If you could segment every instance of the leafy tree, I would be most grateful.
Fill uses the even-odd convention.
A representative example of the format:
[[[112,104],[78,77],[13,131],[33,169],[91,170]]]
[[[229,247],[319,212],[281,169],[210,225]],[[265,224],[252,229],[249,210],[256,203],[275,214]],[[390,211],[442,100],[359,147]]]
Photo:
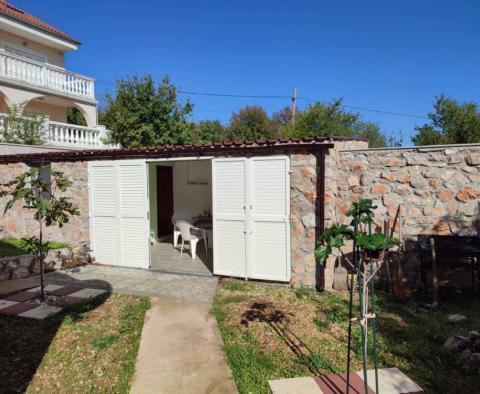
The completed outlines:
[[[49,172],[49,167],[43,167],[37,168],[33,167],[27,171],[4,184],[0,185],[0,197],[9,196],[10,198],[7,202],[4,209],[4,214],[13,207],[16,202],[22,202],[24,209],[29,209],[33,211],[33,219],[38,222],[38,236],[32,236],[23,238],[27,249],[38,258],[40,265],[41,291],[41,299],[45,300],[44,277],[44,259],[50,247],[48,242],[43,241],[43,235],[44,227],[55,225],[61,227],[69,221],[70,216],[79,214],[77,207],[73,205],[68,197],[63,196],[57,197],[56,193],[60,192],[65,193],[72,183],[60,172],[52,171],[48,180],[42,173]]]
[[[473,143],[480,142],[480,114],[477,103],[471,102],[458,103],[455,99],[446,98],[442,95],[437,97],[434,106],[434,112],[427,114],[431,122],[420,126],[415,127],[417,134],[412,138],[412,142],[416,145],[449,144],[466,143]]]
[[[67,110],[67,123],[75,125],[87,126],[86,120],[85,119],[82,113],[75,107],[68,107]]]
[[[388,250],[401,243],[396,239],[389,237],[382,233],[372,232],[371,227],[374,221],[374,211],[377,207],[373,203],[372,199],[359,199],[358,201],[354,201],[345,215],[352,218],[351,224],[349,225],[335,223],[325,229],[319,239],[315,254],[320,264],[325,265],[329,256],[336,250],[339,251],[345,261],[349,262],[344,254],[342,249],[349,241],[353,241],[354,247],[358,247],[361,253],[357,253],[359,257],[365,256],[365,252],[376,254],[379,252]]]
[[[279,133],[282,127],[283,127],[291,123],[292,119],[292,111],[290,107],[287,106],[272,114],[272,122],[275,132]]]
[[[14,105],[8,109],[8,113],[4,120],[4,129],[2,135],[4,141],[8,143],[14,143],[32,145],[41,145],[45,143],[45,126],[46,116],[42,114],[24,110],[24,105]]]
[[[350,136],[365,137],[369,138],[369,143],[370,147],[378,147],[386,145],[386,141],[385,136],[381,133],[378,125],[374,123],[362,121],[359,114],[346,111],[342,106],[342,100],[338,99],[330,103],[317,102],[313,105],[309,105],[304,111],[299,111],[296,116],[294,123],[288,123],[283,126],[281,130],[281,135],[289,137],[326,136]]]
[[[226,130],[224,126],[217,120],[203,120],[193,125],[192,126],[192,143],[205,143],[224,140],[226,139]]]
[[[152,146],[157,145],[190,143],[191,139],[191,126],[187,121],[187,116],[191,114],[193,107],[188,100],[185,106],[177,101],[177,89],[170,82],[168,76],[164,76],[160,85],[156,88],[151,74],[146,76],[121,79],[117,81],[116,92],[115,96],[107,95],[107,108],[102,112],[101,121],[109,128],[108,143],[119,144],[124,147]]]
[[[231,117],[227,135],[230,140],[251,140],[272,138],[274,135],[274,129],[270,118],[266,112],[265,109],[259,106],[247,106],[236,112],[234,112]]]

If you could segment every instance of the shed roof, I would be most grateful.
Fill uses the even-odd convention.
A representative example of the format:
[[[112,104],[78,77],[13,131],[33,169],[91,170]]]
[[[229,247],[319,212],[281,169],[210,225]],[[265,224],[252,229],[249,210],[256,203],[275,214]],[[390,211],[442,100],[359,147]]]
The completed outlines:
[[[80,44],[80,42],[76,39],[34,16],[10,4],[5,0],[0,0],[0,15],[4,15],[11,18],[28,25],[44,31],[76,44]]]
[[[334,141],[342,141],[355,140],[364,141],[368,139],[357,137],[307,137],[303,138],[282,138],[265,140],[245,141],[226,141],[198,144],[172,145],[132,148],[102,149],[90,149],[20,154],[0,155],[0,163],[4,164],[20,162],[38,162],[42,161],[49,162],[74,161],[109,160],[143,158],[165,158],[211,156],[247,156],[255,154],[261,154],[266,155],[295,150],[318,150],[331,148]]]

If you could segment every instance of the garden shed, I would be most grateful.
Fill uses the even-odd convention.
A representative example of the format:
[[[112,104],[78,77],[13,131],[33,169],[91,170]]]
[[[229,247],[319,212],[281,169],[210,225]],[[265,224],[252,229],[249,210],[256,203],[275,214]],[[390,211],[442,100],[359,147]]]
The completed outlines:
[[[299,285],[314,285],[317,272],[314,256],[315,240],[322,231],[325,212],[323,181],[325,155],[337,139],[320,137],[247,142],[228,142],[209,144],[153,147],[133,149],[104,149],[2,156],[2,181],[19,173],[27,166],[48,164],[52,169],[64,172],[74,183],[70,196],[80,208],[81,216],[51,236],[71,244],[80,242],[89,245],[96,263],[146,269],[162,267],[161,254],[155,254],[156,244],[169,224],[172,212],[189,208],[194,215],[208,214],[212,223],[205,251],[211,262],[210,274],[243,278],[295,283]],[[2,232],[11,236],[21,236],[34,224],[21,216],[11,215],[5,217]],[[351,143],[367,145],[363,140],[352,140]],[[204,251],[200,242],[196,250]]]
[[[48,229],[47,238],[69,244],[89,246],[96,263],[175,272],[182,266],[184,273],[228,276],[290,283],[295,286],[333,287],[334,259],[323,268],[316,264],[314,254],[315,244],[324,227],[334,223],[348,223],[347,211],[352,201],[368,197],[377,205],[375,231],[383,231],[384,224],[400,215],[402,224],[403,261],[411,267],[418,267],[417,236],[424,234],[453,235],[478,235],[480,189],[480,144],[368,149],[367,140],[351,138],[319,137],[312,138],[167,146],[124,149],[103,149],[7,155],[0,156],[0,183],[8,181],[31,166],[49,165],[52,170],[63,172],[74,184],[67,193],[79,208],[80,214],[60,230]],[[198,241],[195,259],[188,253],[182,253],[172,240],[172,215],[187,210],[201,221],[206,238]],[[0,218],[0,237],[20,237],[32,233],[37,226],[20,206]],[[420,270],[412,269],[408,279],[413,285],[420,280]]]

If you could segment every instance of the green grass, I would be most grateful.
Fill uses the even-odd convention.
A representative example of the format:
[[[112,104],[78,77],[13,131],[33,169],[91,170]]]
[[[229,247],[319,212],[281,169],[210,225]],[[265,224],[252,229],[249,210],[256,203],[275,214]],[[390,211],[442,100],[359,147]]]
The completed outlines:
[[[46,393],[92,393],[97,392],[128,393],[135,366],[145,314],[150,305],[148,298],[114,295],[98,297],[83,304],[72,306],[65,312],[42,321],[4,316],[0,316],[0,331],[5,335],[0,344],[0,380],[4,389],[9,392]]]
[[[0,241],[0,258],[5,257],[23,255],[29,253],[25,247],[25,243],[23,239],[7,238],[2,238]],[[60,249],[69,246],[65,243],[53,241],[49,241],[48,244],[50,249]]]
[[[223,337],[225,350],[239,393],[270,393],[267,380],[282,378],[344,372],[347,349],[346,341],[348,310],[348,295],[339,293],[314,293],[305,289],[295,291],[288,288],[257,285],[239,296],[238,291],[236,281],[225,281],[217,293],[213,309]],[[465,335],[472,330],[478,330],[480,326],[480,300],[471,296],[455,294],[444,296],[441,307],[433,310],[425,306],[423,293],[417,292],[411,300],[400,302],[384,294],[380,294],[378,300],[378,354],[380,367],[397,367],[414,380],[429,393],[476,393],[480,379],[480,371],[462,360],[460,356],[445,349],[442,345],[450,335]],[[358,327],[353,330],[353,370],[361,370],[361,345]],[[451,324],[447,322],[448,314],[459,313],[466,315],[468,319],[465,323]]]

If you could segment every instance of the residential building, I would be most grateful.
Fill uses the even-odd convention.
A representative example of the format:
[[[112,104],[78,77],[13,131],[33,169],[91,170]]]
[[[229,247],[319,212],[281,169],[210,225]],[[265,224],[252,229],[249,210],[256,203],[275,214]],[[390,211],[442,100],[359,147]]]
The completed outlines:
[[[65,58],[67,53],[76,51],[80,44],[78,40],[30,14],[10,4],[4,0],[0,0],[0,140],[5,115],[11,106],[20,106],[29,112],[38,112],[46,115],[45,136],[46,146],[73,148],[80,148],[102,146],[102,140],[106,132],[105,127],[98,125],[98,102],[95,98],[94,89],[94,79],[65,69]],[[85,125],[81,126],[67,123],[67,108],[76,108],[83,116]]]

